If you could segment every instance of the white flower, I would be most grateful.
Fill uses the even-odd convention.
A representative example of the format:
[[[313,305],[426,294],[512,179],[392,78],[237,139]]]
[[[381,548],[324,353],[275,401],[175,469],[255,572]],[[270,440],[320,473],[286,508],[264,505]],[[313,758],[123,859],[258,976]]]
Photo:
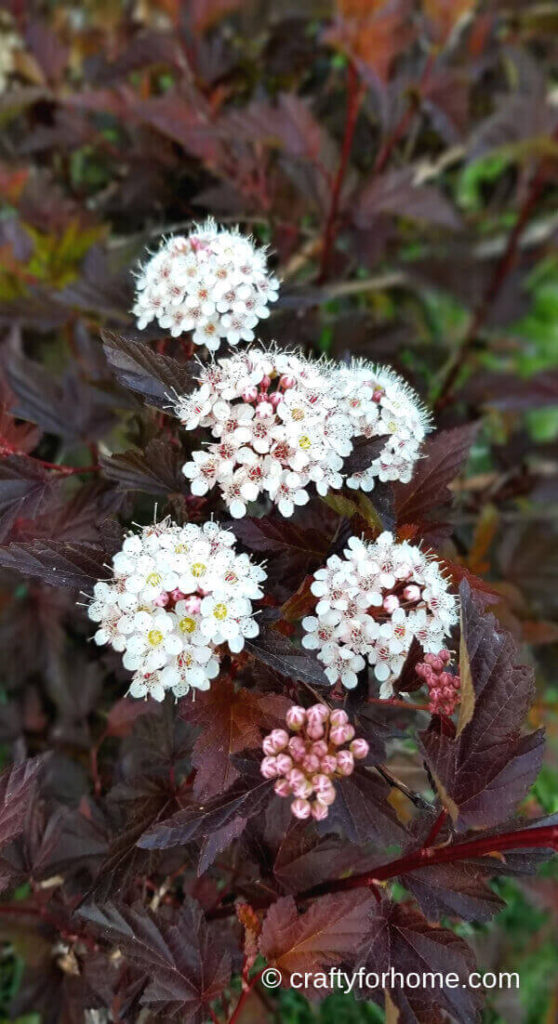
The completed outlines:
[[[204,452],[196,451],[182,471],[190,479],[193,493],[200,495],[217,484],[232,516],[238,518],[246,515],[248,504],[264,493],[277,506],[281,514],[288,517],[309,500],[308,488],[313,484],[322,495],[330,488],[341,486],[343,457],[351,452],[351,420],[339,407],[334,368],[327,360],[311,361],[299,353],[253,347],[201,368],[198,389],[189,395],[177,397],[174,409],[186,428],[209,427],[214,440]]]
[[[211,353],[217,351],[223,337],[232,345],[254,339],[254,328],[260,319],[269,316],[268,303],[277,300],[278,281],[268,274],[265,249],[255,247],[251,238],[241,235],[237,230],[219,229],[212,219],[196,225],[188,236],[178,236],[168,239],[138,273],[136,285],[136,300],[133,309],[139,329],[143,329],[154,319],[176,337],[187,331],[193,331],[192,340],[197,345],[205,345]]]
[[[182,470],[191,479],[193,494],[202,495],[217,484],[231,514],[238,519],[247,514],[247,505],[263,492],[274,502],[283,516],[292,516],[297,506],[308,502],[308,488],[313,486],[321,496],[341,487],[345,479],[351,488],[373,489],[375,479],[409,481],[425,434],[429,428],[428,417],[415,394],[393,371],[359,362],[340,367],[323,359],[314,362],[298,352],[282,352],[273,347],[267,350],[255,346],[201,368],[198,388],[189,395],[176,396],[173,409],[187,430],[205,426],[221,444],[210,443],[206,452],[196,451]],[[358,474],[344,468],[357,439],[377,437],[385,438],[382,451]],[[235,333],[229,339],[233,345],[238,339]]]
[[[457,618],[457,604],[436,562],[425,555],[421,549],[406,542],[397,543],[389,532],[384,532],[372,544],[351,536],[342,558],[336,555],[330,556],[325,567],[316,571],[310,590],[317,599],[315,614],[304,619],[302,646],[318,651],[317,656],[325,666],[325,673],[332,685],[339,681],[348,689],[357,685],[357,674],[368,662],[381,686],[380,697],[389,697],[415,637],[426,653],[438,653]]]
[[[224,645],[234,654],[243,649],[245,637],[257,636],[258,627],[253,615],[252,602],[262,596],[261,584],[267,574],[245,554],[235,554],[235,537],[212,522],[199,526],[192,524],[178,526],[168,519],[128,536],[113,560],[113,579],[95,584],[88,617],[99,625],[93,640],[98,644],[109,644],[123,655],[123,666],[134,673],[129,693],[136,697],[150,696],[160,702],[169,689],[179,698],[192,689],[208,689],[211,681],[218,673]]]
[[[338,367],[338,385],[341,396],[341,408],[351,421],[353,434],[366,438],[385,437],[384,447],[368,468],[348,476],[347,485],[353,489],[372,490],[376,480],[409,482],[425,436],[431,427],[429,414],[412,388],[389,367],[375,365],[366,361],[354,359],[350,364]]]

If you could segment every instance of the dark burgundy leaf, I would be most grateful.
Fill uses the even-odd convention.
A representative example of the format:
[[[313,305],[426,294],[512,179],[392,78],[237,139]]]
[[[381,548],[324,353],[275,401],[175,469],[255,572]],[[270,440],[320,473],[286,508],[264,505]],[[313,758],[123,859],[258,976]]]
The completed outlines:
[[[4,847],[15,839],[23,830],[26,816],[40,776],[44,768],[47,758],[43,755],[34,758],[9,767],[0,775],[0,847]]]
[[[93,585],[97,580],[109,578],[110,572],[107,567],[108,555],[106,550],[94,544],[43,539],[22,543],[12,543],[6,547],[0,549],[0,565],[18,572],[25,576],[34,577],[53,586],[91,591]]]
[[[255,763],[247,774],[242,775],[223,793],[202,805],[192,805],[178,811],[171,817],[159,822],[143,832],[137,844],[140,848],[150,850],[165,849],[179,845],[184,845],[194,839],[198,839],[223,828],[239,817],[248,818],[261,812],[273,794],[273,783],[269,780],[264,780],[259,771],[259,761]]]
[[[439,1019],[438,1012],[443,1009],[461,1024],[475,1024],[480,1003],[479,993],[468,987],[468,977],[476,968],[473,950],[450,930],[430,925],[423,916],[409,905],[383,901],[374,905],[368,932],[358,951],[356,968],[362,967],[374,975],[388,974],[392,969],[408,976],[417,974],[456,975],[459,982],[457,986],[440,985],[440,979],[433,985],[388,985],[387,990],[392,1003],[398,1008],[400,1024],[431,1024]],[[356,997],[378,999],[378,988],[370,989],[365,986],[355,990]]]
[[[264,920],[259,943],[260,951],[269,963],[279,969],[282,975],[282,985],[288,987],[290,976],[295,972],[316,972],[343,962],[351,957],[366,935],[376,900],[365,890],[356,890],[352,892],[324,896],[313,901],[304,913],[300,914],[292,896],[282,897],[269,909]]]
[[[129,333],[125,335],[105,329],[102,333],[106,355],[118,381],[126,387],[142,395],[148,403],[167,410],[172,403],[174,392],[181,394],[188,392],[193,387],[192,367],[156,352],[143,342],[137,340]]]
[[[256,638],[246,641],[245,646],[246,651],[281,674],[297,680],[314,684],[329,686],[329,682],[319,662],[304,651],[296,647],[287,637],[270,628],[262,628]]]
[[[433,224],[446,228],[457,230],[462,224],[457,210],[437,187],[415,184],[415,171],[408,167],[389,171],[380,177],[375,177],[360,193],[353,216],[356,224],[362,229],[371,226],[378,214],[387,213]]]
[[[106,457],[100,457],[104,474],[108,479],[113,480],[124,490],[137,490],[151,494],[183,493],[186,489],[186,482],[181,470],[185,458],[180,449],[159,439],[152,439],[144,451],[132,450]]]
[[[416,467],[410,484],[394,483],[394,492],[398,524],[421,524],[430,522],[433,514],[443,510],[451,500],[451,494],[447,487],[456,477],[464,466],[472,444],[478,431],[478,424],[475,423],[445,431],[439,431],[432,437],[427,439],[423,447],[422,456]]]
[[[208,928],[199,905],[187,896],[179,911],[167,916],[155,915],[139,904],[129,907],[121,904],[89,905],[80,910],[80,916],[107,942],[114,944],[131,963],[138,965],[149,979],[142,995],[142,1004],[165,1014],[167,1019],[178,1019],[189,1024],[200,1024],[207,1019],[206,1012],[210,1003],[221,995],[230,978],[230,955],[216,935]]]
[[[338,830],[351,842],[357,844],[373,842],[383,846],[405,843],[408,835],[404,827],[398,820],[394,810],[387,801],[389,794],[389,787],[376,773],[362,768],[356,768],[353,774],[336,782],[336,801],[330,806],[328,819],[320,827],[323,832]]]
[[[5,538],[18,516],[23,515],[28,519],[38,515],[51,497],[59,481],[39,464],[30,458],[17,455],[10,455],[0,461],[0,537]]]
[[[248,748],[260,748],[264,733],[276,727],[284,726],[285,715],[292,702],[279,695],[260,694],[243,689],[235,689],[231,681],[225,678],[207,692],[198,694],[195,702],[182,704],[182,712],[187,721],[203,728],[193,750],[192,763],[197,770],[194,786],[194,794],[198,800],[207,800],[225,791],[238,776],[238,772],[231,760],[231,755],[237,754]]]

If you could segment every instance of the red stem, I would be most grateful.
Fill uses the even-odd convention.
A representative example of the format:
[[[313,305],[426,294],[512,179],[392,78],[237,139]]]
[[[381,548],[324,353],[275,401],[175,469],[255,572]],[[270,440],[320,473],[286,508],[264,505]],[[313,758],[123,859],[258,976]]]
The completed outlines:
[[[323,895],[350,890],[361,887],[371,888],[380,882],[392,879],[418,869],[444,863],[451,863],[469,858],[486,856],[500,851],[524,849],[552,849],[558,852],[558,826],[547,826],[538,828],[528,828],[485,838],[480,838],[438,847],[425,846],[388,863],[375,868],[373,872],[353,876],[323,883],[296,895],[297,901],[301,902]],[[234,905],[220,908],[208,915],[211,919],[226,917],[236,912]],[[267,901],[257,909],[263,909],[269,905]]]
[[[405,134],[411,123],[413,117],[419,107],[420,93],[428,80],[435,58],[435,54],[431,53],[427,60],[417,86],[416,95],[412,95],[410,102],[391,134],[385,141],[379,151],[374,167],[373,175],[380,174],[385,168],[396,145]]]
[[[366,702],[381,705],[402,708],[409,711],[430,711],[430,706],[427,704],[415,704],[395,698],[388,698],[384,699],[380,698],[373,698],[369,697]]]
[[[434,823],[423,845],[423,848],[427,848],[432,846],[446,820],[448,812],[443,808],[440,814]]]
[[[83,474],[93,472],[98,472],[102,467],[98,464],[94,464],[82,467],[73,467],[61,464],[52,463],[48,461],[33,457],[31,461],[48,469],[55,470],[62,473],[67,476],[79,474]]]
[[[546,161],[542,161],[539,165],[518,215],[515,225],[510,233],[504,253],[496,266],[480,303],[473,316],[456,358],[443,383],[442,392],[435,404],[435,409],[438,411],[446,407],[452,399],[453,392],[460,373],[474,346],[479,330],[483,327],[492,307],[516,262],[521,238],[546,183],[548,166]],[[553,140],[558,138],[558,128],[552,135]]]
[[[362,89],[359,84],[358,74],[352,61],[348,62],[347,69],[347,104],[345,128],[340,160],[332,188],[329,211],[325,227],[318,283],[323,283],[328,277],[333,247],[335,241],[341,191],[349,161],[362,93]]]
[[[264,969],[261,969],[251,981],[248,981],[243,971],[243,989],[235,1008],[229,1019],[228,1024],[236,1024],[245,1002],[262,975]]]
[[[299,895],[298,899],[307,899],[318,895],[349,890],[387,880],[427,866],[457,861],[472,857],[478,857],[500,851],[517,849],[550,848],[558,851],[558,826],[548,826],[539,828],[518,830],[514,832],[434,848],[427,846],[388,863],[377,867],[372,874],[367,873],[319,885]]]

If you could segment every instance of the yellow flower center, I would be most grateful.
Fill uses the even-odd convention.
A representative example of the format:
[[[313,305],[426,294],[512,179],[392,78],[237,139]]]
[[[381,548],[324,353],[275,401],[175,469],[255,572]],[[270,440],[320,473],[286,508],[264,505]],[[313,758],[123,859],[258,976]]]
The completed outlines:
[[[187,545],[183,543],[180,543],[176,545],[174,549],[175,553],[186,553],[188,549]]]
[[[199,578],[205,573],[206,569],[206,565],[202,563],[195,563],[192,567],[191,571],[193,578]]]
[[[148,639],[149,643],[153,646],[158,646],[163,640],[163,634],[160,630],[154,629],[148,633]]]
[[[147,576],[146,582],[151,586],[159,586],[161,583],[161,577],[158,573],[154,572]]]
[[[303,435],[299,440],[299,447],[305,450],[309,449],[311,446],[311,440],[307,435]]]
[[[219,603],[215,605],[214,611],[214,615],[218,620],[222,620],[226,618],[228,613],[226,605],[222,603]]]
[[[293,420],[298,421],[304,419],[304,410],[300,408],[294,408],[291,414]]]
[[[179,627],[182,632],[190,634],[194,632],[196,628],[196,623],[194,619],[190,617],[183,617],[179,622]]]

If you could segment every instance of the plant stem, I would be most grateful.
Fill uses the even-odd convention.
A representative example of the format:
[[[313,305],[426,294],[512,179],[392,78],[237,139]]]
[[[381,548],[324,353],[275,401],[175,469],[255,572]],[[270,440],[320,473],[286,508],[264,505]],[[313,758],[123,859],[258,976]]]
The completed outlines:
[[[250,982],[243,971],[243,989],[233,1012],[229,1019],[228,1024],[236,1024],[245,1002],[262,975],[264,969],[262,969],[257,974]]]
[[[437,819],[434,823],[423,845],[425,849],[432,846],[446,820],[448,811],[446,809],[442,809]]]
[[[435,847],[427,846],[388,863],[377,867],[373,872],[321,884],[301,894],[297,898],[301,900],[320,895],[349,890],[393,878],[424,867],[482,856],[496,852],[517,849],[547,848],[558,850],[558,826],[548,826],[535,829],[523,829],[486,838],[479,838],[460,843]]]
[[[349,161],[360,103],[362,95],[362,88],[359,84],[358,73],[353,62],[349,61],[347,68],[347,103],[345,129],[340,159],[331,194],[330,206],[324,233],[320,269],[317,283],[323,283],[327,278],[329,273],[332,253],[336,235],[337,222],[342,188]]]
[[[61,464],[54,463],[37,458],[32,458],[33,462],[40,465],[45,468],[57,471],[67,476],[82,474],[93,472],[98,472],[101,468],[99,464],[93,464],[88,466],[78,467],[73,467]]]
[[[523,234],[546,183],[548,166],[543,160],[536,170],[514,226],[509,235],[506,247],[494,270],[480,303],[473,316],[455,358],[450,365],[443,381],[440,394],[435,405],[435,410],[439,411],[447,406],[452,399],[454,389],[461,372],[475,346],[476,339],[516,262]],[[552,136],[553,140],[558,138],[558,130]]]
[[[381,147],[375,162],[373,172],[374,176],[380,174],[385,168],[397,143],[402,139],[410,125],[413,117],[419,108],[420,104],[420,94],[428,79],[435,60],[435,54],[431,53],[428,57],[416,89],[416,94],[411,95],[409,104],[391,133]]]

